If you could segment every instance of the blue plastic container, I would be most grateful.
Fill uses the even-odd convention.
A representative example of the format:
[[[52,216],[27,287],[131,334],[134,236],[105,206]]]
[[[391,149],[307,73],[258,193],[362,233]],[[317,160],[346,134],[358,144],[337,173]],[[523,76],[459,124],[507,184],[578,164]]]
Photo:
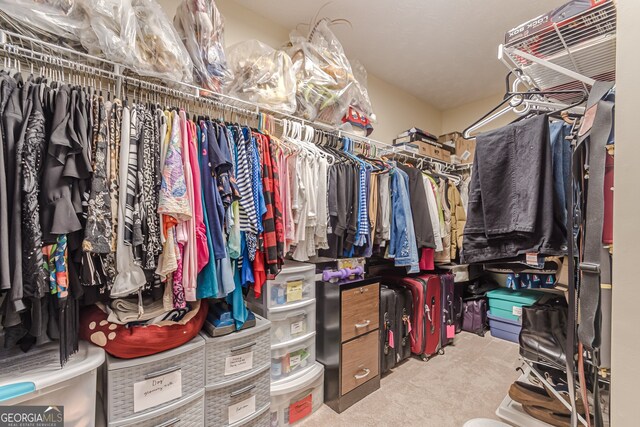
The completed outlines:
[[[520,322],[499,317],[492,315],[490,311],[488,315],[490,330],[492,337],[494,337],[517,343],[519,343],[519,335],[521,330],[521,326]]]

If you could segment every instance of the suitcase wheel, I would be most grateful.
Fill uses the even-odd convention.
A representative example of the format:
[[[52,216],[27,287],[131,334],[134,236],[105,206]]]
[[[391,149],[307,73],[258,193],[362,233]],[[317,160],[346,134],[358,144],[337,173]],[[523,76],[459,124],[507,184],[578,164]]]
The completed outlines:
[[[422,361],[427,362],[429,359],[429,357],[425,354],[421,354],[420,357]]]
[[[440,355],[444,355],[445,354],[445,350],[442,348],[438,350],[438,354]]]

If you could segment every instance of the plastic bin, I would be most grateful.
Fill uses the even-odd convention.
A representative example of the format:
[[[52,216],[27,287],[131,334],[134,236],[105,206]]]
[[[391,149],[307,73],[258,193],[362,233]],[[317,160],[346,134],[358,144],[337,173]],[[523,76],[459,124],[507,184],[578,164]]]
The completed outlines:
[[[204,387],[205,349],[205,342],[199,335],[189,342],[179,347],[153,355],[134,359],[118,359],[111,356],[107,356],[104,385],[104,397],[107,420],[110,424],[121,421],[128,422],[129,418],[157,412],[156,410],[195,393]],[[164,387],[159,397],[152,401],[145,399],[145,390],[154,388],[151,384],[162,381]],[[176,387],[168,387],[170,382]],[[139,391],[136,399],[136,387]]]
[[[180,425],[187,426],[201,426],[204,422],[204,388],[194,394],[178,401],[162,407],[150,413],[139,416],[130,417],[127,421],[109,424],[108,427],[151,427]]]
[[[217,337],[211,337],[205,332],[200,333],[205,342],[206,363],[205,384],[210,386],[229,381],[257,372],[270,363],[270,322],[262,317],[256,315],[256,326],[223,336]]]
[[[104,350],[81,340],[77,354],[76,352],[61,369],[59,358],[59,347],[56,342],[32,350],[26,354],[18,350],[0,352],[1,365],[0,370],[0,405],[5,406],[21,405],[40,406],[64,406],[64,425],[77,426],[95,426],[97,370],[105,360]]]
[[[324,401],[324,366],[319,363],[315,363],[312,369],[304,375],[295,378],[289,381],[283,382],[271,388],[271,427],[285,427],[294,424],[310,415],[321,407]]]
[[[316,333],[315,331],[301,337],[284,343],[271,346],[271,378],[273,382],[279,381],[296,376],[305,372],[316,362],[316,344],[315,339]]]
[[[251,374],[229,381],[205,387],[205,425],[213,427],[241,426],[250,425],[262,426],[260,414],[267,412],[270,405],[270,388],[269,365],[265,365],[257,374]]]
[[[519,336],[521,329],[521,325],[519,321],[509,320],[494,316],[490,311],[488,315],[490,329],[492,337],[498,338],[516,343],[519,343]]]
[[[489,304],[489,308],[494,317],[509,320],[520,322],[520,318],[522,314],[522,307],[532,305],[542,297],[543,293],[533,290],[512,290],[504,288],[500,288],[487,292]]]
[[[260,298],[256,299],[251,291],[247,297],[250,307],[260,315],[266,316],[266,310],[293,304],[301,301],[315,299],[315,265],[303,263],[287,261],[284,265],[281,271],[274,280],[268,280],[262,290],[262,294]]]
[[[305,300],[292,304],[281,307],[277,307],[269,310],[267,316],[271,322],[271,344],[275,345],[289,341],[306,335],[311,332],[315,331],[316,313],[316,299]]]

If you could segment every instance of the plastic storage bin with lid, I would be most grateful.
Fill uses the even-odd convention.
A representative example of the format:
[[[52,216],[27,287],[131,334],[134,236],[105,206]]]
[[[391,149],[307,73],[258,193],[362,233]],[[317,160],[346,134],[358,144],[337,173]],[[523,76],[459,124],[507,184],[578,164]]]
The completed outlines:
[[[323,365],[319,363],[315,363],[312,369],[303,375],[286,382],[280,383],[271,387],[271,427],[285,427],[296,423],[307,417],[321,407],[324,401],[324,369]]]
[[[533,290],[512,290],[504,288],[500,288],[487,292],[490,311],[493,317],[520,322],[520,318],[522,314],[522,307],[532,305],[542,297],[542,292]]]
[[[316,314],[315,299],[303,300],[293,304],[275,308],[268,310],[268,316],[271,322],[271,343],[275,345],[289,341],[306,335],[315,330]]]
[[[488,318],[490,328],[491,336],[516,343],[519,343],[519,335],[522,327],[519,321],[509,320],[494,316],[489,312],[487,316]]]
[[[96,411],[96,391],[97,371],[105,359],[104,351],[81,340],[77,353],[73,354],[64,366],[60,365],[59,345],[55,342],[32,350],[26,354],[18,350],[0,352],[2,363],[0,370],[0,405],[5,406],[21,405],[38,406],[63,406],[64,424],[71,426],[94,426]]]
[[[263,288],[261,297],[256,299],[253,293],[248,294],[248,300],[251,306],[255,306],[258,313],[266,313],[266,309],[270,309],[290,305],[305,300],[315,299],[315,265],[297,262],[287,261],[283,266],[281,271],[274,280],[268,280]]]
[[[316,359],[316,346],[315,339],[316,333],[315,331],[290,341],[272,346],[271,351],[271,375],[272,383],[278,381],[283,381],[303,373],[315,363]]]

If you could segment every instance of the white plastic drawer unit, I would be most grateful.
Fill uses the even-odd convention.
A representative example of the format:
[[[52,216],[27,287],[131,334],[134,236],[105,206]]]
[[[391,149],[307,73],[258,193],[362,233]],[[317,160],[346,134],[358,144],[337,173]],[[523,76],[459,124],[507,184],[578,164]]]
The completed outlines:
[[[151,412],[129,418],[123,422],[110,423],[108,427],[199,427],[203,425],[204,421],[204,388],[194,394],[170,404],[162,406]]]
[[[107,355],[104,384],[104,394],[105,410],[109,424],[150,413],[169,404],[192,395],[204,388],[205,342],[199,335],[192,340],[179,347],[150,356],[133,359],[118,359]]]
[[[230,427],[250,425],[260,426],[261,415],[268,412],[270,405],[270,388],[269,365],[265,364],[257,373],[246,374],[234,380],[216,384],[205,388],[205,425],[211,427]],[[252,424],[255,420],[259,424]],[[268,414],[266,420],[268,421]]]
[[[315,330],[316,314],[316,299],[304,300],[288,305],[273,308],[268,311],[268,317],[271,322],[271,345],[277,345],[304,336]]]
[[[262,288],[262,294],[260,298],[256,299],[253,292],[249,292],[248,299],[249,303],[257,309],[258,313],[265,315],[267,309],[272,309],[275,307],[280,307],[315,298],[315,265],[303,263],[287,261],[284,265],[281,271],[274,280],[268,280]]]
[[[312,369],[303,375],[271,387],[271,426],[276,427],[287,427],[304,419],[321,407],[324,402],[324,369],[323,365],[316,362]]]
[[[64,406],[64,417],[65,425],[74,426],[95,426],[97,373],[105,358],[104,350],[80,340],[78,351],[70,357],[63,368],[60,363],[59,343],[52,343],[31,350],[26,354],[19,350],[0,351],[0,405],[5,406],[21,405],[38,406]]]
[[[271,346],[271,377],[272,381],[283,381],[288,378],[294,377],[307,371],[316,362],[316,356],[315,352],[316,344],[315,337],[317,332],[313,331],[305,335],[290,341]]]
[[[206,361],[205,386],[211,386],[221,383],[225,383],[258,371],[270,363],[270,322],[256,314],[256,326],[219,337],[211,337],[205,332],[201,332],[205,345]]]

